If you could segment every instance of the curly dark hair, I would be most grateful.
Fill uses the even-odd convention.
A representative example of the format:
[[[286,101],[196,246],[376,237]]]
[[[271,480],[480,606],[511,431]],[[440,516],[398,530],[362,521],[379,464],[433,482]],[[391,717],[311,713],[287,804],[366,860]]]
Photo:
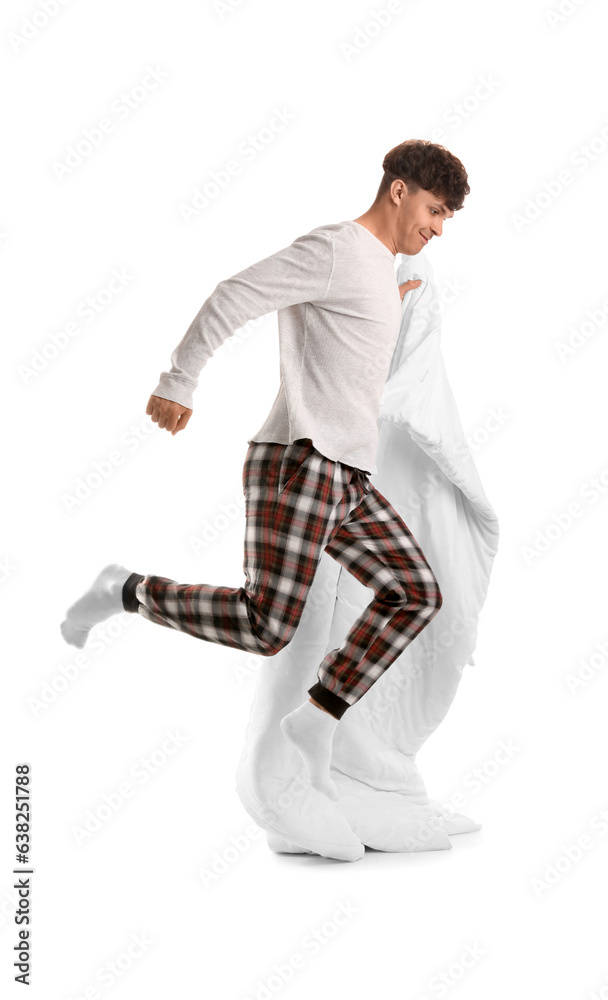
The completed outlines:
[[[430,191],[444,202],[448,209],[455,212],[463,207],[464,197],[470,193],[467,174],[462,162],[445,147],[427,140],[417,139],[410,139],[399,144],[389,151],[384,158],[383,163],[384,174],[376,196],[376,202],[388,191],[393,180],[399,178],[405,180],[409,192],[414,194],[421,189]]]

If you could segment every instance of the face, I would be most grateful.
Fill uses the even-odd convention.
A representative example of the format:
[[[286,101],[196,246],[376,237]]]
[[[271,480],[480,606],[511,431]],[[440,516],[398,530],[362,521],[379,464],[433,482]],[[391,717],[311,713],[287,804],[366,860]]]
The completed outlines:
[[[393,203],[397,206],[395,239],[398,253],[409,255],[417,255],[431,239],[442,235],[443,223],[446,218],[452,218],[454,214],[441,200],[429,191],[421,189],[414,194],[409,194],[405,182],[394,180],[391,191]]]

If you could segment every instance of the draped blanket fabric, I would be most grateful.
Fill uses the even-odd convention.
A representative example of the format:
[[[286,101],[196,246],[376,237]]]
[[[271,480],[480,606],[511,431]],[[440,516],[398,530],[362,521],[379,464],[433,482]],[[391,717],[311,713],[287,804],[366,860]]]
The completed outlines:
[[[252,706],[236,777],[236,790],[245,809],[266,832],[269,848],[278,851],[309,853],[350,861],[363,857],[366,847],[392,852],[451,849],[450,835],[477,830],[481,824],[430,799],[414,759],[419,749],[443,720],[455,696],[464,666],[474,662],[478,619],[486,597],[499,534],[497,518],[485,494],[464,433],[445,370],[440,345],[440,303],[430,263],[422,256],[397,255],[397,283],[420,277],[422,284],[403,298],[401,327],[384,389],[379,419],[378,472],[369,478],[405,520],[437,577],[443,596],[443,608],[356,704],[349,708],[335,729],[330,773],[342,797],[335,803],[310,787],[302,760],[280,731],[279,720],[309,697],[307,690],[317,680],[317,667],[327,651],[341,646],[348,630],[373,594],[326,553],[322,557],[302,617],[292,641],[274,657],[260,657]]]

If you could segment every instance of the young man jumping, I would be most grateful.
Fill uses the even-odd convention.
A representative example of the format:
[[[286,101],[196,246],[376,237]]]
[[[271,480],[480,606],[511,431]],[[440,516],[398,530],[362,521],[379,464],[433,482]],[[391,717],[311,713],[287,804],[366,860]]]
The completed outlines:
[[[402,296],[421,281],[397,285],[394,266],[397,253],[417,255],[462,205],[470,189],[463,164],[444,147],[424,140],[408,140],[393,148],[384,158],[382,180],[372,206],[356,219],[318,226],[285,248],[222,281],[204,303],[172,355],[170,372],[163,372],[145,410],[154,422],[174,435],[186,427],[192,413],[192,396],[202,369],[219,345],[249,321],[278,309],[281,378],[279,390],[266,421],[248,443],[243,472],[245,502],[244,587],[181,584],[166,577],[139,574],[115,563],[104,568],[84,595],[69,608],[60,628],[65,641],[82,649],[92,626],[124,610],[207,641],[271,657],[293,639],[321,556],[325,550],[375,595],[350,629],[341,648],[330,650],[321,662],[309,699],[281,720],[281,729],[304,759],[312,786],[335,800],[340,796],[329,774],[333,733],[344,712],[361,698],[442,607],[442,594],[432,569],[403,519],[367,478],[375,472],[380,401],[400,327]]]

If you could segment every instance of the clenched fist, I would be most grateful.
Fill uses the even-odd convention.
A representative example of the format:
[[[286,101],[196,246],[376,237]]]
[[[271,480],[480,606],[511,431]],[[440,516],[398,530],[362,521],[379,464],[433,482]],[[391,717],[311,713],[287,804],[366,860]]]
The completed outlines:
[[[421,279],[413,279],[403,283],[398,286],[401,299],[402,301],[407,290],[408,291],[419,287],[421,283]]]
[[[147,405],[146,412],[151,418],[153,422],[157,422],[160,429],[165,429],[174,435],[179,431],[185,428],[192,414],[192,409],[183,406],[177,403],[155,395],[151,395]]]

